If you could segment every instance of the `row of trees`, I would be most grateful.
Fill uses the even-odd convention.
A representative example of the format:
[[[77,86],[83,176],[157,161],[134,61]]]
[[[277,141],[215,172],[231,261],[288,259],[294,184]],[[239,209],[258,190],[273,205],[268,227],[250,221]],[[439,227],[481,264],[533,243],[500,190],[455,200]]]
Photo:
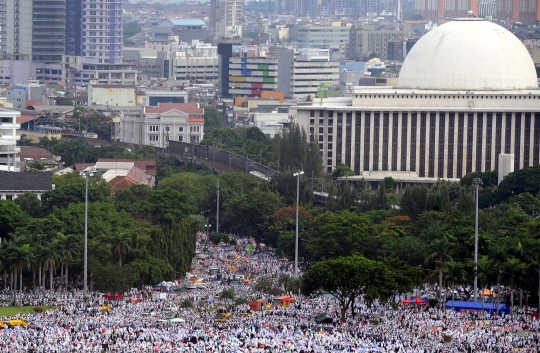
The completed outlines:
[[[89,178],[88,229],[88,246],[90,286],[96,284],[99,289],[105,291],[122,291],[134,285],[142,285],[182,277],[190,268],[195,251],[195,234],[202,226],[202,218],[194,215],[197,208],[188,202],[188,196],[175,190],[164,189],[154,190],[142,185],[136,186],[128,190],[119,190],[113,196],[107,183],[102,178]],[[53,178],[55,189],[45,193],[40,202],[34,194],[26,194],[13,201],[0,201],[0,230],[7,235],[2,241],[1,264],[5,280],[9,272],[12,289],[31,282],[34,287],[36,272],[38,277],[38,286],[44,286],[43,271],[48,270],[50,275],[49,286],[53,289],[52,277],[59,274],[63,285],[78,286],[82,277],[82,254],[84,227],[84,211],[85,181],[77,172]]]

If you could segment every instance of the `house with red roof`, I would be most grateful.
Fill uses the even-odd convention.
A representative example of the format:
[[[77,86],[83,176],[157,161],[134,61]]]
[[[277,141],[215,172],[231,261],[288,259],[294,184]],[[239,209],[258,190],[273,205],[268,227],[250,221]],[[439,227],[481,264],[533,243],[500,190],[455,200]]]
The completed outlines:
[[[119,140],[122,142],[137,145],[149,145],[161,148],[167,147],[169,140],[188,142],[196,144],[200,143],[204,136],[204,109],[197,103],[158,103],[157,107],[143,107],[141,114],[130,114],[126,112],[119,117]]]
[[[118,190],[126,190],[135,185],[146,185],[152,188],[155,184],[155,176],[157,175],[156,160],[113,159],[115,158],[99,158],[98,162],[89,164],[81,163],[77,163],[71,167],[73,170],[91,172],[99,175],[111,186],[113,195]]]

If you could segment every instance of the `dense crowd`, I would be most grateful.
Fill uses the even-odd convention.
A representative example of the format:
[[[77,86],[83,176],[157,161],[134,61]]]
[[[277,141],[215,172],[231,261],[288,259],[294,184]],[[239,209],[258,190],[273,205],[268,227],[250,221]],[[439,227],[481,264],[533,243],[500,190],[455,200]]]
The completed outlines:
[[[494,317],[484,313],[459,313],[454,311],[429,308],[425,305],[401,304],[397,311],[386,303],[365,304],[361,298],[354,303],[354,317],[352,309],[348,312],[346,323],[338,320],[340,309],[332,296],[296,296],[296,302],[287,307],[275,306],[268,310],[254,311],[244,303],[232,309],[232,316],[222,322],[216,320],[216,308],[230,309],[231,300],[219,299],[219,294],[233,283],[235,276],[242,275],[250,280],[236,282],[237,295],[248,298],[265,297],[271,303],[273,297],[253,291],[253,284],[259,275],[276,277],[290,271],[290,267],[268,252],[251,251],[247,246],[201,247],[197,249],[208,256],[193,265],[191,275],[204,281],[195,289],[178,290],[172,286],[164,300],[152,301],[152,288],[132,289],[123,300],[113,301],[111,312],[100,312],[99,307],[108,301],[99,293],[93,293],[89,300],[84,300],[80,291],[56,292],[52,295],[56,309],[19,316],[29,323],[28,327],[3,328],[0,333],[0,347],[2,352],[195,352],[255,353],[260,352],[402,352],[406,353],[449,352],[539,352],[538,319],[518,309],[510,315]],[[49,291],[21,293],[21,301],[33,305],[48,304]],[[332,323],[318,324],[314,318],[324,311],[334,319]],[[218,266],[222,272],[219,281],[208,272],[209,266]],[[191,308],[180,308],[187,298],[195,305]],[[8,301],[12,295],[7,292],[1,292],[0,300]],[[137,298],[137,302],[127,298]]]

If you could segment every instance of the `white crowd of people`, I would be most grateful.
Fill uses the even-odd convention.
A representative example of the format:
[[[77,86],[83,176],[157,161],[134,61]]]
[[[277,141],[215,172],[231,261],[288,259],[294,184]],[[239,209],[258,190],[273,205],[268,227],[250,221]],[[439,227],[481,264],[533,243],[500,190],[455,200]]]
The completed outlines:
[[[516,310],[509,315],[495,316],[477,312],[460,313],[455,311],[432,308],[422,304],[401,304],[397,310],[387,303],[374,303],[368,306],[360,297],[354,304],[354,311],[348,310],[346,323],[339,320],[340,309],[336,300],[331,295],[311,296],[294,295],[296,301],[286,307],[274,305],[268,310],[255,311],[245,304],[234,306],[231,299],[220,299],[219,294],[234,284],[237,276],[242,275],[249,280],[236,282],[237,297],[265,298],[272,304],[272,296],[254,291],[253,286],[259,276],[267,276],[276,279],[282,274],[290,272],[290,266],[277,258],[270,252],[249,251],[246,245],[213,247],[198,243],[198,250],[208,257],[194,263],[191,273],[194,277],[203,279],[203,284],[194,289],[171,287],[164,300],[152,301],[152,287],[133,289],[124,295],[124,299],[110,301],[112,311],[100,312],[99,307],[108,302],[101,293],[94,293],[84,301],[81,291],[57,292],[53,293],[55,308],[39,313],[20,314],[16,317],[27,321],[29,326],[6,327],[0,331],[0,347],[2,352],[10,353],[29,352],[149,352],[244,353],[282,352],[286,353],[363,352],[423,353],[462,352],[539,352],[538,319],[522,310]],[[46,291],[37,293],[29,291],[19,294],[21,302],[37,305],[51,294]],[[221,322],[216,320],[217,307],[232,312],[232,316]],[[315,319],[322,312],[335,320],[320,325]],[[209,266],[218,266],[221,272],[217,279],[208,272]],[[11,294],[5,291],[0,293],[0,300],[5,303],[11,299]],[[194,306],[182,308],[187,298]]]

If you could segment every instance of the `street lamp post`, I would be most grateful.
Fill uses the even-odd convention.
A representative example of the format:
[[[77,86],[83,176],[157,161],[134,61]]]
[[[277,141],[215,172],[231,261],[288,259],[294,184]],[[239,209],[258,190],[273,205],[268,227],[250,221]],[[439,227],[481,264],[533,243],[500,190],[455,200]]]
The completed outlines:
[[[475,235],[474,270],[474,302],[476,302],[478,293],[477,294],[478,270],[477,266],[478,260],[478,203],[479,187],[482,183],[482,179],[478,178],[475,178],[472,183],[476,185],[476,193],[475,197],[476,201],[475,214]]]
[[[296,226],[295,247],[295,277],[298,277],[298,271],[299,273],[298,264],[299,240],[298,219],[299,221],[299,181],[300,175],[304,175],[304,171],[297,171],[299,172],[293,174],[293,176],[297,177],[297,189],[296,210]]]
[[[87,285],[88,281],[88,177],[95,174],[88,171],[84,171],[79,174],[85,177],[85,213],[84,236],[84,244],[83,265],[84,269],[83,270],[84,274],[83,275],[83,296],[86,297],[88,293],[88,289]]]

